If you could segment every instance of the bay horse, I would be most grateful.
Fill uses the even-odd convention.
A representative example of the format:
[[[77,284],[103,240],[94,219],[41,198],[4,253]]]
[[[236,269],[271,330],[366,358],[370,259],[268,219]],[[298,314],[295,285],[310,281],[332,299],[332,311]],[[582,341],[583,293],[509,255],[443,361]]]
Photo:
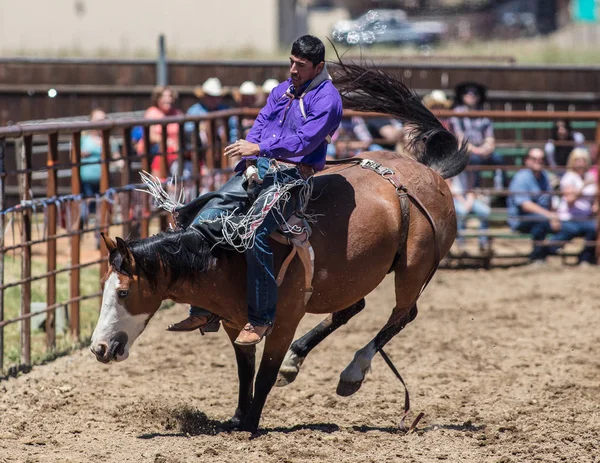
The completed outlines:
[[[103,237],[110,254],[110,268],[104,277],[101,313],[92,337],[91,350],[100,362],[125,361],[134,342],[165,299],[204,307],[223,318],[225,331],[231,340],[237,361],[239,384],[238,404],[232,423],[245,431],[256,432],[266,399],[277,379],[282,362],[287,358],[278,383],[282,385],[293,380],[305,355],[324,337],[364,308],[364,298],[379,285],[387,273],[395,272],[396,301],[389,320],[369,344],[357,352],[353,360],[341,374],[337,392],[342,395],[350,395],[358,390],[375,354],[417,314],[416,302],[424,286],[435,270],[440,259],[447,254],[456,236],[456,220],[452,195],[444,179],[461,173],[468,161],[467,151],[420,102],[419,98],[400,81],[380,70],[340,62],[333,78],[348,108],[386,113],[410,125],[413,149],[410,156],[384,151],[361,154],[393,171],[411,197],[407,204],[409,214],[402,214],[399,199],[400,190],[393,187],[386,176],[356,165],[338,165],[315,175],[311,211],[319,216],[311,240],[315,253],[314,292],[306,307],[303,294],[304,270],[297,258],[292,264],[280,289],[274,329],[266,339],[259,370],[255,380],[255,346],[237,346],[233,341],[247,321],[245,263],[244,255],[211,246],[200,233],[193,229],[164,232],[146,239],[127,241]],[[290,347],[297,327],[305,313],[332,314],[313,331]],[[275,263],[279,268],[290,248],[274,242]]]

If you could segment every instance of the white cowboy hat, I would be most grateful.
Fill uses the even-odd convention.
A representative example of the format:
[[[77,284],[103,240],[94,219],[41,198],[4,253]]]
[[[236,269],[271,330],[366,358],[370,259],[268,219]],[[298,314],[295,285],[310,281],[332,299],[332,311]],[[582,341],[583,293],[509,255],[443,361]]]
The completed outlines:
[[[222,85],[219,79],[215,77],[211,77],[204,82],[201,88],[202,92],[207,95],[217,97],[223,96],[224,93]]]
[[[257,86],[254,82],[250,81],[245,81],[240,85],[239,90],[240,95],[246,95],[250,96],[257,95],[258,91],[258,87]]]
[[[264,93],[269,94],[273,89],[279,85],[279,81],[273,78],[270,78],[265,81],[262,86],[262,89]]]

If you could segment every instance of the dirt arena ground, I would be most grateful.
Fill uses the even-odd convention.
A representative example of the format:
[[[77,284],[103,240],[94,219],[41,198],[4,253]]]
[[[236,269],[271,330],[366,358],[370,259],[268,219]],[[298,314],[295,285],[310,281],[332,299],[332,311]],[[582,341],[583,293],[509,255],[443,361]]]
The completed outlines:
[[[597,269],[561,267],[558,263],[543,267],[526,267],[488,271],[440,271],[422,298],[419,317],[389,344],[388,351],[406,380],[412,395],[413,414],[426,413],[416,432],[406,436],[397,430],[403,399],[403,389],[379,356],[361,390],[349,399],[335,396],[338,375],[351,359],[355,351],[366,343],[386,321],[393,303],[392,284],[388,278],[368,299],[367,310],[314,351],[295,384],[273,390],[264,412],[261,434],[251,439],[248,433],[224,431],[221,425],[234,412],[237,388],[233,354],[224,333],[206,335],[165,333],[165,326],[185,315],[184,306],[161,311],[151,323],[125,363],[103,366],[86,350],[34,369],[30,374],[0,382],[0,461],[5,462],[271,462],[525,462],[600,462],[600,302]],[[302,333],[319,320],[310,315],[299,328]]]

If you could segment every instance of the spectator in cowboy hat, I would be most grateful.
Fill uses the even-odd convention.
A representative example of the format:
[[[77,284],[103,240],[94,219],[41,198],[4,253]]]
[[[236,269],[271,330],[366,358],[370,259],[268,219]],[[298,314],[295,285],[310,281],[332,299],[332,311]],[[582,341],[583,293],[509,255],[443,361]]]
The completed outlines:
[[[211,77],[204,82],[201,87],[194,88],[194,95],[198,98],[198,102],[193,105],[187,110],[186,115],[204,115],[214,111],[229,109],[227,105],[224,104],[223,99],[225,92],[220,80],[216,77]],[[229,118],[227,126],[227,139],[232,142],[239,138],[235,119]],[[203,144],[207,144],[206,128],[205,124],[200,123],[200,127],[201,139]],[[193,123],[188,122],[185,125],[186,134],[191,135],[194,127]],[[222,126],[218,130],[225,130]]]
[[[237,106],[241,108],[258,108],[262,107],[260,99],[259,88],[253,81],[246,81],[239,85],[241,86],[232,93]],[[245,138],[247,134],[254,124],[255,117],[242,117],[239,122],[239,124],[243,138]]]
[[[495,140],[492,122],[488,117],[465,117],[455,116],[450,121],[453,131],[460,141],[467,139],[471,165],[503,165],[503,157],[495,152]],[[459,113],[482,110],[486,99],[486,88],[481,84],[474,82],[464,82],[455,87],[454,112]],[[480,187],[480,176],[478,171],[473,174],[472,187]],[[503,174],[500,170],[499,175],[500,180],[495,188],[502,188],[503,182],[502,178]]]
[[[269,95],[273,89],[279,85],[279,81],[278,80],[273,78],[269,78],[263,83],[262,88],[262,92],[264,93],[265,97]]]
[[[446,93],[442,90],[433,90],[433,91],[425,95],[422,100],[423,104],[431,111],[442,109],[449,109],[452,105],[452,101],[447,97]],[[447,130],[451,130],[450,120],[446,118],[438,118]]]

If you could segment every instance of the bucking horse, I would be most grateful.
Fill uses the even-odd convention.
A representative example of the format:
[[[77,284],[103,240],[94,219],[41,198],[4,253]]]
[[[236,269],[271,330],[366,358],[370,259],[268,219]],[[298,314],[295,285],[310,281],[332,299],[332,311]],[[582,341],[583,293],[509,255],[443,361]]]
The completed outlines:
[[[421,103],[419,97],[399,80],[376,67],[338,61],[333,76],[346,108],[384,113],[401,120],[410,130],[410,155],[384,151],[363,153],[348,163],[330,166],[314,177],[313,194],[309,207],[318,219],[310,239],[314,252],[313,294],[306,305],[303,291],[305,271],[299,259],[292,260],[280,289],[274,329],[266,339],[259,370],[255,381],[255,346],[239,346],[233,343],[247,318],[245,264],[244,254],[215,247],[194,229],[167,231],[141,240],[104,239],[110,254],[110,268],[104,277],[101,313],[92,337],[91,349],[98,360],[105,363],[125,360],[134,342],[165,299],[206,308],[222,318],[225,331],[231,340],[237,361],[239,388],[238,405],[231,422],[238,428],[256,433],[267,396],[274,385],[286,385],[295,379],[306,356],[319,342],[364,309],[366,296],[377,287],[388,273],[395,273],[395,303],[388,321],[370,342],[358,351],[340,376],[337,393],[346,397],[359,389],[374,356],[417,315],[417,300],[456,238],[456,219],[452,196],[444,179],[460,174],[468,162],[468,152]],[[327,318],[307,334],[292,344],[296,328],[305,313],[328,314]],[[290,251],[289,246],[274,242],[273,248],[278,269]]]

